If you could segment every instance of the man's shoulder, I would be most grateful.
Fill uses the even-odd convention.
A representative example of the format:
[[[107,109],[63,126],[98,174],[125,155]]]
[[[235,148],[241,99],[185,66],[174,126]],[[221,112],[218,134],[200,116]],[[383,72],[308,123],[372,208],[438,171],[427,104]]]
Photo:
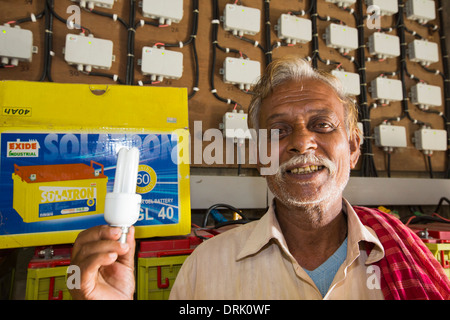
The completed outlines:
[[[200,255],[206,252],[209,254],[218,250],[225,250],[234,252],[238,252],[245,244],[248,238],[252,232],[254,228],[258,222],[254,221],[245,224],[239,225],[214,236],[200,244],[194,251],[195,255]]]

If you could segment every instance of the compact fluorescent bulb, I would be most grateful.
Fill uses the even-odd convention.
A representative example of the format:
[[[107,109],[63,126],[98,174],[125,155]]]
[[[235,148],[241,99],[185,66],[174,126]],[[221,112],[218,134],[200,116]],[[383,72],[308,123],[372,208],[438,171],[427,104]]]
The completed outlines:
[[[122,228],[122,234],[119,240],[120,242],[125,243],[129,227],[133,225],[139,218],[141,199],[141,195],[136,194],[136,189],[139,161],[139,150],[135,147],[130,149],[122,148],[119,150],[118,155],[113,192],[106,194],[105,207],[105,211],[104,216],[107,223],[111,226]]]

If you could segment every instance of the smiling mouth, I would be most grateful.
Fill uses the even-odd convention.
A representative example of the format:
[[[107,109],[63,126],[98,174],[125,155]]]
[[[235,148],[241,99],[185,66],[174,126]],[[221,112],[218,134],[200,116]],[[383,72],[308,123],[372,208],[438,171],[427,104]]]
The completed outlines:
[[[303,174],[307,174],[319,171],[325,168],[325,166],[310,165],[310,166],[294,168],[286,171],[287,172],[293,174],[299,175]]]

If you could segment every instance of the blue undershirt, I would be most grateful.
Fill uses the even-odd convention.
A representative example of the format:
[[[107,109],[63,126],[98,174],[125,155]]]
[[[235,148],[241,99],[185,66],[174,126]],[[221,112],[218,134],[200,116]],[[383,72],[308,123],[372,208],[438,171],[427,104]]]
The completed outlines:
[[[331,257],[327,259],[324,263],[317,268],[315,270],[311,271],[304,269],[305,271],[315,283],[320,292],[323,298],[325,296],[339,268],[346,259],[347,251],[347,237],[341,245]]]

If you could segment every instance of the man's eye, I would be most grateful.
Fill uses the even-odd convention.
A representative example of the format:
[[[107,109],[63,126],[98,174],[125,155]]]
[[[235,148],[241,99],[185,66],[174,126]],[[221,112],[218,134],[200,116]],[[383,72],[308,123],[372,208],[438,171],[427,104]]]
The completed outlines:
[[[317,128],[321,130],[331,131],[335,129],[335,126],[332,124],[328,122],[319,122],[314,126]]]
[[[272,137],[277,137],[279,138],[284,136],[288,133],[288,129],[284,128],[276,128],[269,130],[271,131],[270,133]]]

